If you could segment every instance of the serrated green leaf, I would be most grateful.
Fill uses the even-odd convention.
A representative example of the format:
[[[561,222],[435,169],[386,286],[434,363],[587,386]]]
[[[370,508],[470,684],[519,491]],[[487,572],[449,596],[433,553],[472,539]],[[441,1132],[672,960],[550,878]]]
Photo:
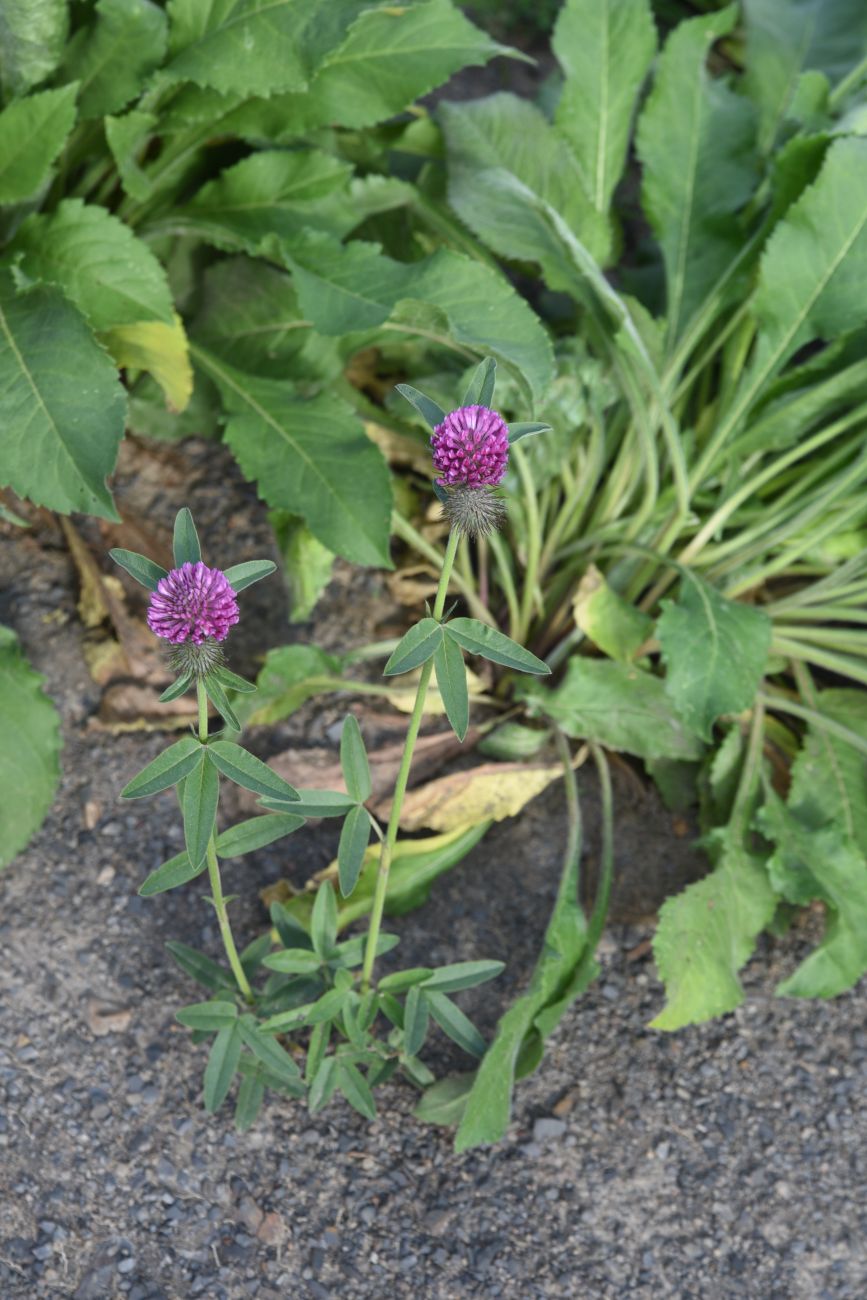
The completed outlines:
[[[63,79],[78,81],[81,118],[96,118],[116,112],[140,94],[150,73],[163,61],[167,46],[167,22],[163,10],[149,0],[97,0],[95,23],[79,29],[67,47],[62,66]]]
[[[264,763],[233,742],[216,739],[208,747],[208,755],[216,768],[236,784],[257,794],[286,801],[294,801],[298,792]]]
[[[289,588],[291,605],[290,622],[296,623],[308,621],[332,576],[335,554],[315,537],[303,519],[286,511],[274,510],[269,513],[269,520],[274,530]]]
[[[712,873],[663,903],[653,941],[654,958],[666,990],[666,1005],[650,1024],[652,1028],[672,1031],[731,1011],[744,1000],[738,972],[752,954],[759,934],[772,919],[777,901],[768,879],[764,861],[723,836],[721,856]]]
[[[230,411],[225,436],[247,477],[259,480],[260,490],[269,504],[301,514],[324,545],[356,563],[390,567],[388,543],[390,525],[391,491],[388,470],[380,451],[368,440],[350,406],[325,394],[304,401],[294,396],[284,383],[242,375],[195,348],[194,355],[219,386]]]
[[[432,430],[444,420],[446,414],[437,403],[410,385],[406,384],[396,384],[396,391],[412,404]]]
[[[186,736],[173,744],[150,763],[123,789],[120,797],[129,799],[145,797],[171,787],[188,775],[204,758],[204,748],[194,736]]]
[[[63,200],[54,213],[32,215],[21,225],[9,250],[20,272],[30,280],[55,285],[80,309],[95,330],[102,331],[151,319],[171,325],[173,318],[172,298],[165,272],[151,250],[133,234],[127,225],[101,207],[74,198]]]
[[[193,392],[193,374],[189,356],[187,336],[180,317],[174,312],[172,324],[154,320],[143,320],[130,325],[117,326],[101,333],[100,340],[110,353],[119,367],[149,373],[162,389],[166,406],[175,415],[186,410],[190,403]]]
[[[441,640],[434,656],[434,663],[437,687],[443,700],[447,716],[458,740],[463,743],[469,724],[469,696],[465,666],[462,651],[456,639],[446,634]]]
[[[185,563],[195,564],[201,561],[201,548],[192,515],[188,508],[185,507],[178,511],[175,518],[173,534],[173,555],[175,567],[179,568]]]
[[[75,121],[77,86],[71,85],[52,90],[44,91],[11,102],[0,114],[0,204],[20,203],[34,197],[48,179],[51,166],[62,150]],[[0,20],[0,51],[6,44],[2,20]]]
[[[404,1007],[404,1051],[410,1056],[415,1056],[421,1050],[427,1035],[429,1023],[429,1011],[426,997],[419,985],[415,983],[408,991]]]
[[[369,765],[364,742],[358,722],[354,715],[348,714],[344,721],[341,733],[340,748],[340,757],[341,767],[348,792],[351,798],[358,803],[363,803],[371,797],[372,787]]]
[[[551,674],[546,664],[517,643],[495,629],[474,619],[460,617],[452,620],[444,626],[445,633],[470,653],[477,654],[491,661],[522,672],[543,676]]]
[[[310,8],[293,0],[220,0],[204,5],[198,0],[170,0],[170,59],[163,75],[171,81],[191,81],[200,86],[212,87],[224,94],[251,96],[306,89],[306,74],[301,57],[300,42],[304,28],[310,20]]]
[[[482,960],[456,963],[436,969],[423,983],[424,991],[434,991],[445,994],[476,986],[496,978],[506,966],[503,961]]]
[[[216,844],[218,856],[225,858],[238,857],[266,846],[290,834],[304,825],[304,818],[293,814],[278,813],[261,816],[257,816],[240,823],[223,832],[218,836]]]
[[[61,57],[68,28],[68,0],[4,0],[0,17],[0,77],[5,97],[22,95],[49,76],[56,68]]]
[[[442,641],[443,629],[439,622],[430,617],[426,617],[416,624],[403,636],[384,667],[383,674],[387,676],[408,672],[426,662],[435,654]]]
[[[570,660],[564,682],[556,690],[546,690],[540,686],[524,687],[524,693],[533,714],[551,717],[568,735],[578,739],[592,739],[610,749],[627,752],[645,759],[665,758],[693,760],[702,757],[704,746],[684,725],[666,692],[663,680],[635,667],[577,656]]]
[[[770,617],[760,609],[727,599],[702,579],[691,573],[684,581],[678,602],[663,601],[656,629],[667,670],[665,688],[686,726],[706,741],[710,741],[714,722],[724,713],[737,713],[751,707],[766,667],[772,632]]]
[[[113,471],[125,424],[126,400],[114,366],[95,339],[82,315],[57,289],[40,286],[18,294],[7,272],[0,274],[0,486],[11,486],[16,493],[48,508],[64,512],[78,511],[117,520],[105,477]]]
[[[147,897],[173,889],[187,883],[198,876],[206,869],[207,864],[204,859],[194,866],[190,859],[188,852],[184,851],[168,860],[148,876],[138,890],[140,896]]]
[[[209,1032],[214,1032],[234,1024],[238,1015],[237,1006],[232,1002],[216,999],[211,1000],[183,1007],[174,1016],[180,1023],[189,1028]]]
[[[123,188],[128,196],[138,202],[143,202],[151,197],[153,190],[152,182],[140,164],[148,143],[159,120],[155,113],[133,110],[120,117],[109,116],[104,119],[104,127],[107,143],[115,161]]]
[[[239,1023],[236,1022],[219,1030],[210,1053],[204,1076],[204,1102],[206,1110],[210,1112],[216,1111],[226,1098],[237,1070],[242,1043]]]
[[[204,862],[209,842],[215,826],[216,812],[219,795],[219,779],[217,771],[202,749],[202,760],[185,776],[183,800],[183,816],[185,841],[191,865],[198,866]]]
[[[427,990],[425,995],[431,1016],[448,1037],[469,1054],[480,1058],[485,1054],[486,1042],[469,1019],[445,994]]]
[[[311,920],[311,938],[315,952],[324,961],[330,957],[336,943],[337,929],[337,906],[334,889],[328,881],[322,883],[317,892]]]
[[[552,40],[552,48],[566,76],[554,122],[573,148],[589,199],[597,212],[607,216],[613,192],[623,172],[636,102],[656,49],[656,32],[649,0],[567,0],[560,10]]]
[[[643,204],[662,250],[666,270],[668,337],[673,343],[742,247],[744,236],[737,217],[756,186],[758,171],[755,150],[755,120],[752,106],[719,78],[710,77],[705,65],[713,43],[731,31],[737,19],[736,5],[679,24],[668,39],[658,63],[653,88],[639,120],[637,142],[643,169]]]
[[[207,956],[177,941],[170,941],[165,945],[172,957],[183,971],[205,987],[218,991],[224,988],[236,992],[236,985],[231,973],[220,966]]]
[[[867,858],[867,761],[863,753],[823,728],[817,722],[809,725],[801,750],[791,769],[791,783],[788,802],[792,811],[804,825],[816,829],[831,825],[838,827],[846,838],[856,843],[861,853]],[[844,726],[867,741],[867,694],[859,689],[826,689],[817,695],[818,714]]]
[[[0,802],[0,866],[6,865],[25,845],[41,824],[51,805],[60,776],[59,755],[61,745],[59,719],[55,705],[42,690],[43,678],[33,671],[21,653],[15,636],[10,629],[0,626],[0,783],[4,796]]]
[[[159,565],[143,556],[126,550],[116,548],[109,551],[110,558],[118,564],[138,582],[151,591],[155,590],[161,578],[167,576],[167,571]]]
[[[236,593],[241,591],[253,584],[270,575],[276,571],[276,564],[269,560],[248,561],[225,570],[225,577]]]
[[[352,894],[360,874],[370,837],[371,825],[369,816],[362,806],[356,804],[347,815],[342,828],[338,848],[337,859],[341,894],[345,898]]]

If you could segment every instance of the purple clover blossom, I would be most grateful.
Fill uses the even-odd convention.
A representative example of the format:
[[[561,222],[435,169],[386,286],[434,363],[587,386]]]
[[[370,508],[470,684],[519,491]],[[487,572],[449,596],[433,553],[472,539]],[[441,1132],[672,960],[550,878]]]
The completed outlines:
[[[200,561],[193,563],[188,561],[161,578],[150,600],[147,616],[148,627],[159,637],[175,645],[191,642],[198,647],[208,638],[218,642],[225,639],[231,627],[240,620],[236,594],[222,571],[210,568]]]
[[[508,429],[500,415],[484,406],[473,405],[459,408],[446,416],[442,423],[435,427],[431,440],[432,453],[434,465],[441,475],[439,482],[446,486],[459,486],[477,489],[496,486],[500,483],[506,471],[509,453]]]

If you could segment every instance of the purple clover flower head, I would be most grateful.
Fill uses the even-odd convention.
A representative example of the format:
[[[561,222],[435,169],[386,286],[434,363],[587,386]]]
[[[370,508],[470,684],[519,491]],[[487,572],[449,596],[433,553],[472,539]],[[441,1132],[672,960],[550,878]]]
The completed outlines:
[[[506,472],[509,453],[508,429],[500,415],[484,406],[473,405],[459,408],[446,416],[443,422],[435,427],[431,440],[434,465],[441,475],[439,482],[446,486],[460,486],[475,489],[497,486]]]
[[[235,592],[222,571],[210,568],[200,561],[193,563],[188,561],[161,578],[150,600],[147,616],[148,625],[157,636],[177,645],[189,642],[198,647],[207,639],[219,642],[225,639],[231,627],[240,620]]]

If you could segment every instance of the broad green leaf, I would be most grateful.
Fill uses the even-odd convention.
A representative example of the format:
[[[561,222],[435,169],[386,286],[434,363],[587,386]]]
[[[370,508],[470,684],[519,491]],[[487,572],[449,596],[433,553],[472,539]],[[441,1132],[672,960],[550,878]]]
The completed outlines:
[[[569,735],[578,739],[592,739],[610,749],[634,754],[644,759],[667,758],[694,760],[702,756],[704,749],[701,743],[683,724],[666,692],[663,680],[635,667],[576,656],[570,660],[565,679],[557,689],[550,690],[537,686],[523,688],[532,714],[550,717]]]
[[[107,143],[115,161],[124,191],[135,201],[143,202],[151,197],[153,190],[152,182],[141,165],[143,154],[159,120],[155,114],[138,110],[132,110],[121,117],[109,116],[104,119],[104,127]]]
[[[139,583],[151,591],[156,590],[159,581],[167,575],[167,571],[159,565],[142,555],[115,547],[109,553],[110,557]]]
[[[567,0],[560,10],[551,45],[566,79],[555,114],[555,123],[572,146],[581,172],[585,191],[599,214],[607,215],[613,192],[623,171],[636,101],[656,50],[656,32],[649,0]]]
[[[771,620],[763,610],[727,599],[705,581],[691,573],[685,576],[677,603],[664,600],[656,628],[667,670],[665,687],[684,723],[704,740],[711,741],[713,723],[724,713],[737,713],[751,707],[766,668],[772,633]]]
[[[237,989],[233,976],[210,958],[183,944],[175,941],[170,941],[165,946],[183,971],[205,987],[217,990],[228,989],[235,993]]]
[[[753,358],[725,420],[725,428],[733,428],[796,349],[820,338],[826,342],[864,324],[867,289],[867,138],[843,138],[831,144],[818,177],[775,228],[763,254],[753,310],[760,329]]]
[[[0,866],[6,865],[26,844],[41,824],[51,805],[60,776],[59,753],[61,746],[59,719],[55,706],[42,689],[42,678],[32,670],[20,651],[16,637],[10,629],[0,625],[0,788],[4,792],[0,803]]]
[[[114,469],[126,415],[126,399],[116,371],[82,316],[58,290],[40,286],[18,295],[9,276],[0,272],[0,486],[8,486],[36,504],[66,513],[78,511],[106,519],[118,519],[105,479]]]
[[[67,47],[62,66],[64,80],[78,81],[80,114],[84,118],[96,118],[116,112],[139,95],[151,73],[163,61],[167,46],[167,22],[163,10],[150,0],[97,0],[95,22],[90,26],[80,28]]]
[[[343,817],[353,806],[354,802],[345,792],[299,789],[299,800],[289,803],[268,798],[261,799],[260,803],[266,807],[284,810],[289,807],[298,810],[297,814],[306,818]]]
[[[304,823],[304,818],[290,814],[272,814],[263,816],[256,816],[236,825],[218,836],[216,845],[218,856],[225,858],[238,857],[268,845],[300,828]]]
[[[164,76],[171,81],[189,81],[228,94],[267,96],[276,92],[304,90],[306,86],[306,75],[299,46],[301,35],[310,18],[309,6],[296,0],[212,0],[205,4],[198,0],[170,0],[170,57]]]
[[[526,190],[561,214],[564,222],[601,263],[607,260],[610,242],[607,220],[594,206],[586,186],[589,182],[569,142],[532,103],[513,94],[501,93],[466,103],[441,105],[438,111],[448,149],[449,201],[463,221],[500,255],[539,263],[551,287],[562,287],[562,276],[537,237],[536,223],[522,205],[507,201],[493,202],[488,182],[498,177],[515,178]]]
[[[238,1089],[234,1118],[235,1127],[240,1132],[245,1132],[249,1130],[259,1115],[264,1098],[265,1088],[261,1067],[254,1073],[244,1074]]]
[[[505,635],[475,619],[459,617],[444,625],[445,634],[470,652],[481,656],[491,661],[522,672],[541,676],[550,674],[550,670],[546,664]]]
[[[289,588],[291,609],[290,622],[296,623],[308,621],[332,577],[335,555],[314,536],[304,520],[285,511],[273,510],[268,515],[275,534]]]
[[[102,331],[151,319],[163,321],[169,327],[174,319],[171,297],[166,274],[150,249],[132,233],[127,225],[101,207],[85,204],[79,199],[65,199],[51,215],[34,214],[21,225],[9,250],[25,279],[57,285],[82,312],[95,330]]]
[[[318,889],[311,919],[311,937],[315,951],[321,959],[326,960],[331,956],[336,942],[337,930],[337,905],[335,892],[330,883],[324,882]]]
[[[179,887],[200,875],[206,868],[206,861],[202,860],[194,866],[186,850],[168,860],[148,876],[138,890],[140,896],[147,897]]]
[[[400,641],[387,662],[383,670],[385,676],[402,674],[420,666],[433,656],[442,642],[443,632],[441,624],[429,616],[413,626]]]
[[[292,273],[301,311],[322,334],[339,335],[373,328],[386,321],[396,303],[407,296],[421,297],[416,280],[418,263],[406,264],[384,256],[379,245],[358,240],[345,245],[327,235],[311,233],[296,242],[286,251],[285,260]]]
[[[427,1000],[419,985],[415,984],[408,991],[404,1007],[404,1050],[408,1056],[416,1056],[424,1044],[429,1026],[429,1012]]]
[[[24,99],[14,100],[0,114],[0,204],[18,203],[34,197],[48,179],[52,165],[64,146],[75,121],[76,85],[37,93]],[[2,48],[2,16],[0,16],[0,48]]]
[[[68,0],[4,0],[0,12],[0,79],[5,97],[20,96],[45,79],[55,70],[62,55],[68,27]]]
[[[239,1027],[243,1042],[250,1050],[275,1076],[293,1079],[300,1079],[300,1069],[292,1057],[273,1037],[262,1032],[251,1015],[246,1014],[240,1018]]]
[[[668,333],[670,344],[677,340],[697,309],[740,250],[745,238],[737,217],[757,184],[757,166],[754,154],[755,128],[753,108],[720,78],[710,77],[705,64],[714,42],[731,31],[738,15],[735,5],[719,12],[680,23],[669,38],[659,60],[652,91],[639,120],[637,142],[643,169],[643,204],[662,250],[666,273]]]
[[[267,765],[234,742],[216,739],[208,747],[209,758],[221,772],[236,784],[257,794],[283,800],[296,801],[297,791],[274,772]]]
[[[241,701],[238,706],[243,721],[249,725],[261,725],[278,721],[294,712],[307,700],[324,690],[330,689],[339,679],[342,668],[341,661],[314,646],[298,644],[280,647],[267,653],[264,664],[257,677],[257,695],[249,701]]]
[[[450,1038],[471,1055],[482,1058],[486,1049],[486,1042],[467,1016],[444,994],[426,989],[425,997],[431,1016],[444,1032]]]
[[[807,69],[821,70],[836,82],[867,54],[867,11],[859,0],[744,0],[746,47],[744,89],[756,103],[760,112],[762,148],[770,149],[782,123],[789,114],[802,72]]]
[[[129,799],[145,797],[171,787],[188,775],[204,758],[204,748],[194,736],[186,736],[170,746],[140,772],[123,790],[120,797]]]
[[[224,1000],[212,999],[207,1001],[186,1006],[175,1013],[175,1018],[182,1024],[191,1029],[209,1032],[215,1032],[226,1027],[230,1027],[237,1021],[238,1013],[236,1004]]]
[[[769,789],[759,818],[763,833],[775,843],[775,849],[768,863],[768,871],[773,887],[789,901],[801,905],[820,898],[829,908],[825,934],[821,943],[776,990],[782,996],[811,997],[832,997],[852,987],[867,969],[867,861],[855,843],[845,838],[838,825],[830,824],[820,829],[812,829],[800,821]]]
[[[722,832],[720,858],[712,873],[663,903],[653,941],[654,958],[666,991],[666,1005],[650,1024],[652,1028],[672,1031],[731,1011],[744,1000],[738,972],[752,954],[758,936],[770,921],[778,903],[770,884],[764,861],[725,837]]]
[[[187,337],[180,317],[175,312],[172,325],[150,320],[112,328],[102,333],[101,340],[120,368],[146,371],[152,375],[163,391],[168,408],[175,413],[184,411],[188,407],[193,391],[193,374],[190,362]]]
[[[196,564],[202,560],[200,543],[191,512],[186,506],[176,513],[173,530],[173,558],[175,567],[180,567],[185,563]]]
[[[212,1046],[204,1076],[204,1107],[210,1112],[216,1111],[226,1098],[238,1066],[242,1043],[239,1022],[235,1022],[219,1030]]]
[[[199,866],[204,862],[209,842],[215,826],[216,812],[219,795],[219,779],[217,771],[207,757],[203,756],[203,760],[185,777],[183,799],[183,816],[185,841],[191,865]]]
[[[269,560],[256,560],[242,563],[225,570],[225,576],[235,592],[240,592],[256,582],[270,575],[276,571],[276,564]]]
[[[803,824],[815,829],[833,825],[857,845],[862,855],[867,857],[867,758],[854,747],[815,724],[810,724],[800,752],[792,767],[789,807]],[[841,724],[867,741],[867,694],[860,689],[829,689],[818,693],[817,704],[819,713]]]
[[[458,740],[463,742],[469,725],[469,698],[465,665],[461,648],[454,638],[447,635],[442,638],[434,656],[436,682],[445,706],[447,716]]]
[[[371,827],[370,819],[365,809],[357,804],[349,812],[344,821],[340,837],[337,856],[339,879],[341,894],[345,898],[352,894],[360,874],[370,837]]]
[[[577,627],[608,656],[622,663],[630,664],[653,631],[653,620],[620,596],[609,584],[602,573],[592,563],[579,584],[572,602],[573,613]]]
[[[390,567],[388,543],[390,527],[391,493],[388,470],[380,451],[369,441],[350,406],[326,393],[303,401],[286,384],[242,374],[196,348],[193,355],[219,386],[229,411],[226,438],[247,477],[258,480],[261,493],[269,504],[303,516],[321,543],[355,563]]]
[[[341,733],[340,748],[340,762],[348,793],[357,803],[364,803],[371,796],[372,786],[368,759],[362,734],[357,720],[354,715],[348,714],[344,721]]]

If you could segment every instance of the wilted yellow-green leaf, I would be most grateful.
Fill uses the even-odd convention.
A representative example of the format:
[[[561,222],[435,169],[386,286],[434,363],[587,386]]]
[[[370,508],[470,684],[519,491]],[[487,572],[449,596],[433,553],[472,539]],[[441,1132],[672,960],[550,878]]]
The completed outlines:
[[[162,388],[169,406],[176,412],[182,412],[189,402],[193,388],[193,375],[189,357],[187,337],[180,317],[176,313],[172,325],[152,320],[116,327],[103,333],[101,339],[119,367],[148,371]]]
[[[577,627],[607,655],[621,662],[630,663],[653,629],[653,620],[622,598],[607,582],[603,575],[595,565],[590,565],[580,583],[573,599],[573,614]]]
[[[498,821],[513,816],[564,773],[560,763],[544,765],[494,763],[479,766],[467,771],[453,773],[413,790],[406,796],[400,821],[401,828],[408,831],[426,828],[445,832],[472,825],[484,820]]]

